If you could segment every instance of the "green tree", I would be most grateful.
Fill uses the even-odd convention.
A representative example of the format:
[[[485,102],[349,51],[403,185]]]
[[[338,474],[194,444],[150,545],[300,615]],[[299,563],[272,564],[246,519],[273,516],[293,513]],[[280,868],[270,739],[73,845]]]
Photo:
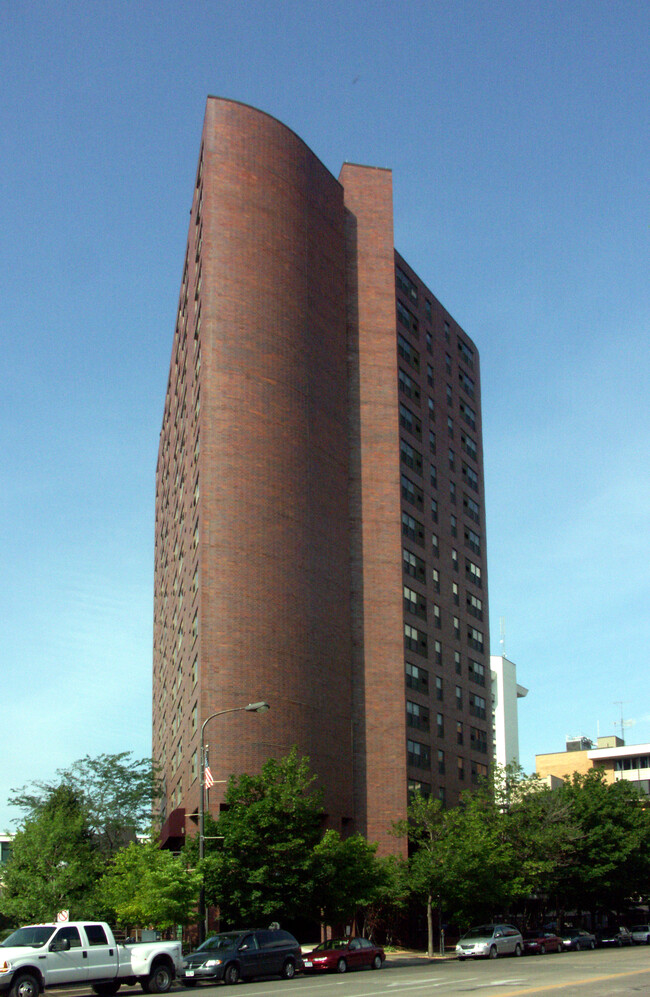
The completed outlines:
[[[313,913],[314,886],[312,853],[320,839],[323,814],[321,793],[314,788],[315,776],[310,772],[308,758],[299,758],[294,748],[285,758],[267,760],[259,776],[244,775],[231,778],[224,800],[228,807],[219,817],[217,833],[224,837],[220,850],[206,856],[203,863],[207,902],[220,907],[223,917],[229,922],[279,920]]]
[[[650,884],[650,811],[634,785],[625,780],[608,783],[602,770],[593,769],[583,775],[576,773],[556,791],[560,800],[569,807],[576,834],[570,862],[560,870],[557,879],[558,894],[566,907],[573,906],[582,909],[608,908],[619,911],[633,896],[648,892]]]
[[[86,812],[88,827],[104,853],[110,855],[134,838],[135,834],[147,831],[151,825],[153,804],[160,794],[160,783],[150,759],[131,759],[131,751],[115,754],[103,754],[95,758],[87,756],[73,763],[69,768],[57,770],[55,782],[36,781],[27,786],[13,790],[9,803],[23,810],[28,820],[38,817],[56,788],[62,785],[70,787],[78,796]]]
[[[97,916],[96,882],[104,864],[89,828],[85,808],[79,796],[66,784],[52,789],[37,812],[14,837],[10,859],[3,869],[3,887],[0,893],[0,911],[15,923],[53,920],[60,910],[69,909],[71,918],[79,919]]]
[[[105,907],[113,912],[117,921],[124,925],[146,925],[162,930],[181,924],[185,925],[195,918],[201,878],[197,871],[190,871],[182,857],[176,857],[170,852],[160,848],[157,840],[153,839],[145,843],[131,843],[113,857],[99,884],[98,894]]]
[[[352,923],[355,919],[358,908],[364,908],[379,899],[386,887],[387,877],[385,866],[376,858],[377,845],[369,843],[363,836],[358,834],[342,839],[339,832],[329,829],[315,846],[312,855],[312,872],[314,887],[312,902],[322,922],[330,925],[346,923]]]
[[[433,956],[433,908],[435,903],[440,903],[445,886],[444,881],[444,867],[447,846],[446,835],[445,812],[440,801],[416,793],[408,808],[406,821],[398,822],[395,826],[395,833],[399,836],[407,835],[414,848],[409,864],[409,885],[414,895],[418,897],[425,903],[427,919],[427,950],[429,957]]]

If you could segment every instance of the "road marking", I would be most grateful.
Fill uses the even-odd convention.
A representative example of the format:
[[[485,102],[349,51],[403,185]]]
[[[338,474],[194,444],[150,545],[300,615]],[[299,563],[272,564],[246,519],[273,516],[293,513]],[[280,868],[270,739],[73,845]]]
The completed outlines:
[[[642,970],[630,971],[620,973],[589,977],[581,980],[573,980],[562,983],[553,984],[549,984],[542,986],[530,986],[522,989],[507,991],[499,995],[499,997],[522,997],[522,995],[537,993],[543,993],[553,990],[560,990],[572,987],[582,986],[595,983],[645,974],[650,973],[650,969],[640,969]]]

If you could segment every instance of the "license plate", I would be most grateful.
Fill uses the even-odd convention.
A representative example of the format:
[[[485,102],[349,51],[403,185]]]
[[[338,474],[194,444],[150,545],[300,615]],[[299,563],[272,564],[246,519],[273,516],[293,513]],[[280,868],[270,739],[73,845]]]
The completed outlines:
[[[187,977],[193,977],[194,975],[194,970],[186,970],[184,974]]]
[[[304,962],[304,966],[307,968],[312,968],[312,964],[313,965],[311,961],[305,960]]]

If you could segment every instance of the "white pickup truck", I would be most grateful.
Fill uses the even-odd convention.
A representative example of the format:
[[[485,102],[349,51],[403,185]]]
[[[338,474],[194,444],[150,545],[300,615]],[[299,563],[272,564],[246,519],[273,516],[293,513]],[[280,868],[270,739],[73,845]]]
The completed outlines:
[[[0,994],[8,993],[8,997],[36,997],[48,986],[89,985],[99,997],[114,997],[122,983],[133,985],[138,981],[145,993],[167,993],[177,973],[182,972],[182,951],[180,942],[117,943],[109,926],[103,922],[80,921],[61,924],[52,923],[20,927],[0,944]]]

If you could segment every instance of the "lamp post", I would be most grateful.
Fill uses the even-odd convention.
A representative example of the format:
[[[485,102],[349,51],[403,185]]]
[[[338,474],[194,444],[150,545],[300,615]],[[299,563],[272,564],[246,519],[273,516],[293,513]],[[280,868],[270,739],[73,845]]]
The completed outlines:
[[[199,859],[204,859],[205,825],[205,758],[204,735],[207,724],[215,718],[227,714],[238,712],[255,712],[259,713],[269,711],[269,703],[262,701],[249,704],[245,706],[222,710],[213,713],[201,724],[200,739],[200,789],[199,812]],[[204,882],[202,880],[199,899],[199,942],[205,941],[206,932],[206,914]]]

